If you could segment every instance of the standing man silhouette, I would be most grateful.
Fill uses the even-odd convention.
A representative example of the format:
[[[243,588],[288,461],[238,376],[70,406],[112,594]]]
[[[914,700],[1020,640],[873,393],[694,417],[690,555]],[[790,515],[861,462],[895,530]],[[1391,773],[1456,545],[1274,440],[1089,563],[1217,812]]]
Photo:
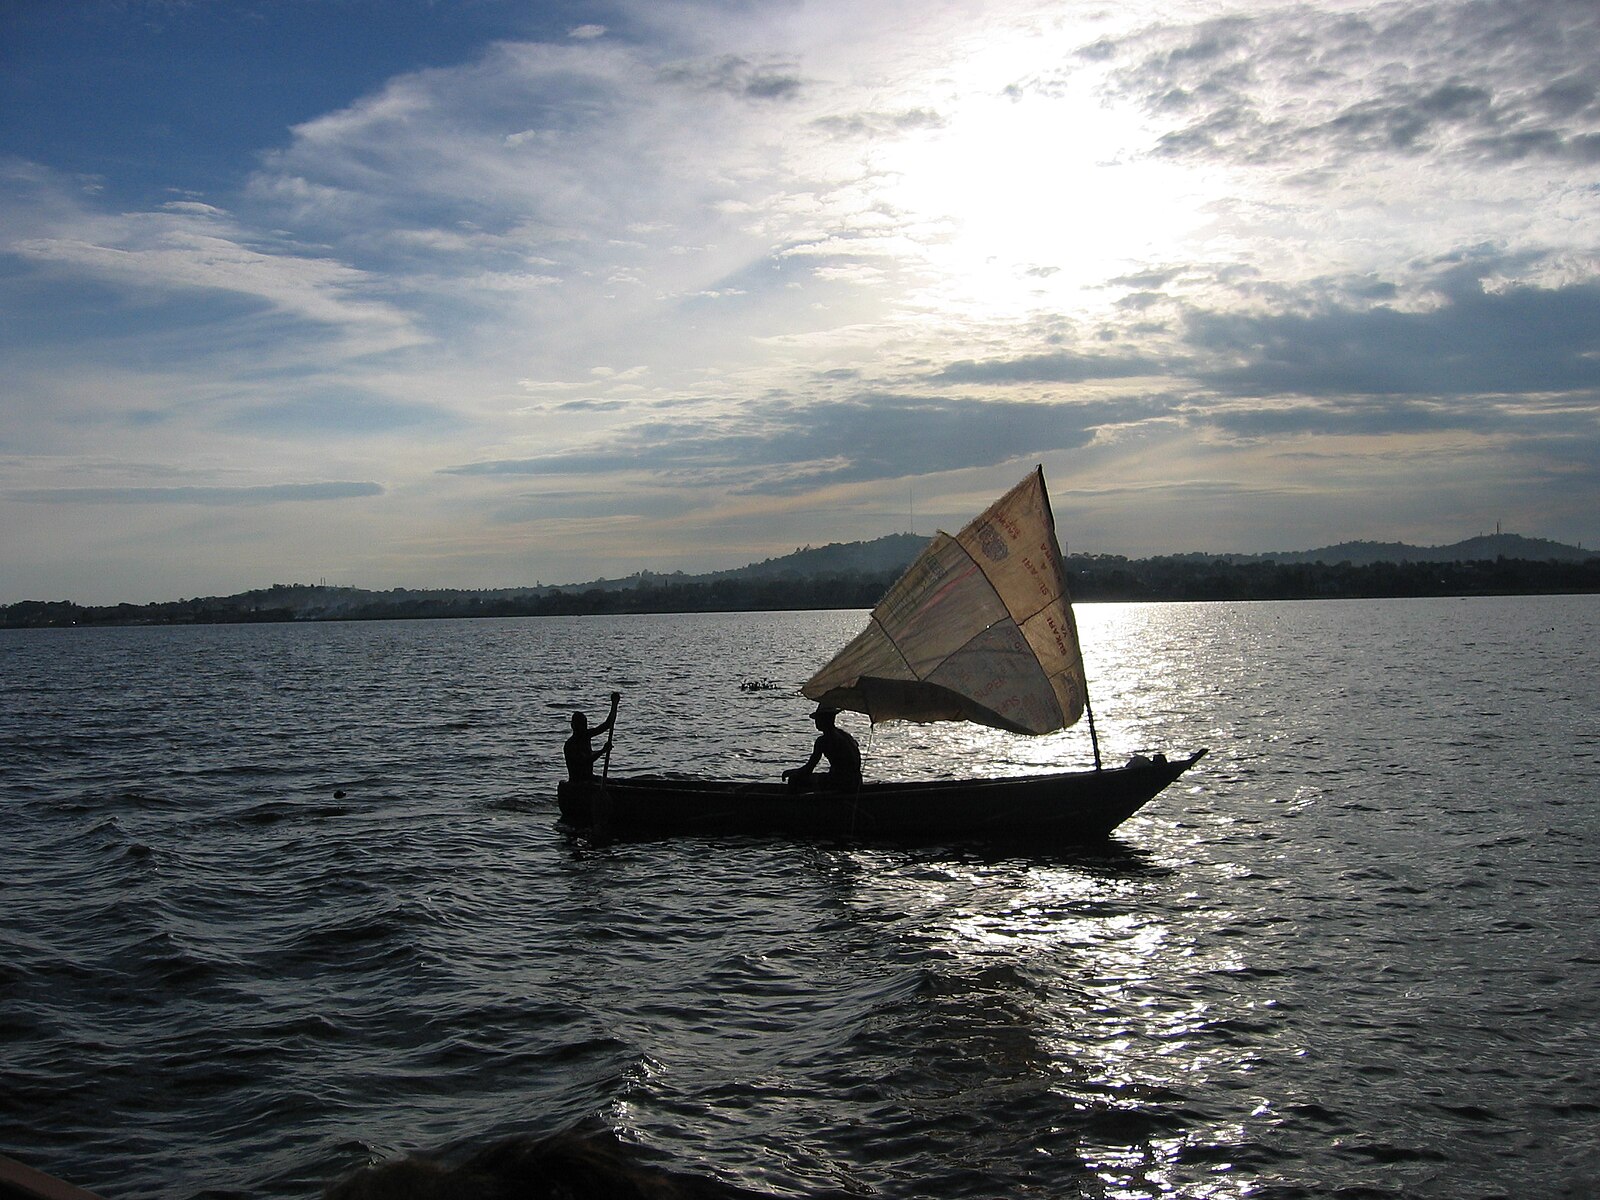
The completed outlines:
[[[610,713],[606,720],[593,730],[589,730],[586,716],[581,712],[574,712],[571,717],[572,733],[564,744],[564,755],[570,780],[577,782],[589,782],[595,779],[593,764],[608,754],[612,746],[612,739],[608,738],[598,750],[591,746],[593,740],[607,733],[614,727],[621,693],[613,691],[610,696]]]

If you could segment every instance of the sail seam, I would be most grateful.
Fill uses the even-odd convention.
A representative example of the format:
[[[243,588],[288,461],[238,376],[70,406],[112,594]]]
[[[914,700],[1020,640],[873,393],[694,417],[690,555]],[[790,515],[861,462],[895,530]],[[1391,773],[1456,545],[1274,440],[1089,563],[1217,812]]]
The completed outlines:
[[[919,675],[905,654],[900,645],[880,620],[874,612],[869,618],[872,624],[877,626],[883,638],[893,649],[908,673],[912,678],[921,681],[924,677]]]

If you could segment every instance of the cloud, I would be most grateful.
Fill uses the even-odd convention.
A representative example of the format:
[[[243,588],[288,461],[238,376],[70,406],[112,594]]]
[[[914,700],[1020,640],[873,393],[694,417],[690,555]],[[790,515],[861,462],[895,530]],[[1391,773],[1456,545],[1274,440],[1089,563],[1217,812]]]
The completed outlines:
[[[1454,431],[1492,432],[1505,429],[1504,416],[1491,406],[1479,404],[1444,403],[1386,397],[1360,400],[1339,399],[1316,403],[1275,403],[1270,405],[1211,407],[1197,415],[1197,421],[1242,438],[1267,439],[1306,434],[1376,436]]]
[[[630,569],[625,552],[691,567],[728,522],[872,503],[943,471],[1002,477],[1017,461],[1058,455],[1083,491],[1139,486],[1140,504],[1105,504],[1105,545],[1188,522],[1214,541],[1182,487],[1198,479],[1245,497],[1297,493],[1329,523],[1392,477],[1384,508],[1480,504],[1484,464],[1495,459],[1503,498],[1522,484],[1592,513],[1598,364],[1600,8],[1563,0],[1238,5],[1220,10],[1196,0],[1111,6],[933,3],[765,5],[624,0],[600,26],[522,17],[453,53],[394,57],[292,109],[297,125],[236,134],[211,192],[194,191],[193,145],[132,171],[92,149],[0,166],[6,269],[0,276],[4,480],[39,554],[96,561],[94,502],[136,504],[152,550],[185,555],[196,504],[257,504],[226,517],[298,562],[307,510],[273,489],[59,487],[282,479],[385,480],[386,502],[317,510],[332,564],[387,558],[393,583],[472,544],[509,562],[564,546],[575,575]],[[575,518],[634,516],[626,548]],[[1420,484],[1410,467],[1431,452],[1438,471]],[[1270,528],[1281,510],[1262,503],[1253,529]],[[117,80],[137,109],[138,73]],[[551,514],[547,488],[576,492]]]
[[[1063,352],[984,361],[963,360],[947,365],[932,376],[938,382],[1000,384],[1042,382],[1085,382],[1090,380],[1123,378],[1157,374],[1169,366],[1151,358],[1136,356],[1086,355]]]
[[[660,72],[663,79],[721,92],[740,98],[762,101],[795,99],[803,89],[803,81],[792,63],[774,61],[764,64],[755,64],[738,55],[725,55],[711,62],[669,67]]]
[[[813,126],[837,137],[877,139],[921,131],[943,129],[948,123],[945,117],[933,109],[919,107],[906,109],[879,111],[862,110],[845,115],[828,115],[815,119]]]
[[[1166,415],[1169,403],[1155,399],[1057,404],[922,397],[870,392],[845,400],[809,404],[775,403],[743,406],[736,415],[700,420],[645,421],[613,432],[604,444],[525,458],[482,461],[443,469],[446,474],[469,476],[561,476],[645,472],[680,485],[714,482],[750,493],[790,493],[834,484],[893,479],[1001,463],[1087,444],[1101,427]]]
[[[570,278],[574,264],[587,262],[624,225],[649,211],[640,201],[653,191],[653,178],[662,170],[661,147],[674,139],[655,136],[675,114],[652,108],[651,100],[668,101],[651,68],[626,47],[608,40],[580,39],[557,44],[504,42],[491,47],[477,60],[454,68],[401,74],[371,95],[295,127],[290,144],[265,156],[249,187],[255,202],[339,244],[359,247],[388,267],[423,261],[448,274],[464,263],[475,273],[492,265],[511,272]],[[441,233],[454,239],[428,244],[425,237]]]
[[[184,486],[166,487],[94,487],[27,489],[8,492],[7,497],[17,501],[48,504],[141,505],[255,506],[291,502],[321,502],[382,495],[386,489],[374,482],[327,482],[307,484],[286,484],[226,487]]]
[[[268,402],[245,403],[219,422],[220,428],[279,436],[338,436],[354,438],[406,430],[454,430],[463,426],[463,419],[446,405],[409,402],[353,393],[347,389],[332,391],[312,384],[302,393]]]
[[[1156,147],[1162,155],[1257,163],[1340,157],[1434,154],[1467,160],[1510,162],[1533,158],[1584,164],[1600,163],[1600,9],[1587,0],[1474,0],[1466,3],[1392,3],[1357,12],[1294,7],[1219,18],[1192,25],[1160,25],[1122,39],[1104,39],[1090,49],[1090,60],[1115,62],[1114,93],[1137,102],[1167,127]]]
[[[400,75],[369,96],[295,127],[288,145],[264,155],[246,197],[257,222],[289,228],[386,280],[381,295],[406,308],[417,327],[448,343],[463,329],[510,358],[524,347],[556,372],[571,370],[562,350],[615,337],[635,342],[653,326],[674,346],[682,342],[666,331],[673,303],[722,290],[721,283],[815,232],[832,233],[840,222],[819,212],[816,195],[834,182],[794,167],[793,159],[822,136],[807,130],[817,112],[798,69],[788,57],[715,53],[679,35],[650,46],[617,38],[497,43],[468,64]]]
[[[270,314],[339,332],[347,353],[372,353],[416,344],[422,339],[404,312],[374,294],[380,288],[369,274],[328,257],[307,255],[267,237],[248,233],[227,213],[213,205],[176,201],[149,212],[97,213],[83,206],[70,188],[49,174],[9,172],[5,181],[13,186],[10,210],[22,233],[6,241],[2,248],[53,278],[91,278],[149,305],[159,299],[206,293],[225,293]]]
[[[1384,305],[1364,308],[1332,307],[1307,313],[1191,312],[1186,319],[1186,341],[1217,364],[1194,372],[1199,381],[1221,393],[1238,396],[1461,396],[1490,394],[1600,392],[1600,283],[1590,282],[1549,289],[1522,285],[1487,290],[1473,269],[1446,276],[1442,301],[1427,311],[1407,311]]]

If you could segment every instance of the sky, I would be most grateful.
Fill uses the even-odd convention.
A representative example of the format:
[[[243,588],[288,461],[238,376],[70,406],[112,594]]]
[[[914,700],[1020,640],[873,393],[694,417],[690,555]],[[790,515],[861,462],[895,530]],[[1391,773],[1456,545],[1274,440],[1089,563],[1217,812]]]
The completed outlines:
[[[738,566],[813,545],[956,527],[1041,463],[1069,551],[1126,554],[1294,551],[1356,538],[1441,545],[1495,529],[1600,545],[1600,6],[1588,0],[1282,4],[1276,0],[612,0],[3,0],[0,4],[0,598],[140,603],[318,580],[370,588],[501,587]]]

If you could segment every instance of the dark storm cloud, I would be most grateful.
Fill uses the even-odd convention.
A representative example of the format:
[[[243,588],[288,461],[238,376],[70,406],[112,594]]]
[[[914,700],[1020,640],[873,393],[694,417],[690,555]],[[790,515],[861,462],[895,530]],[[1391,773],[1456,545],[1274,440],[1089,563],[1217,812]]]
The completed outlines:
[[[90,487],[18,490],[7,493],[12,500],[29,502],[61,504],[181,504],[207,506],[263,505],[284,502],[330,501],[381,495],[386,489],[374,482],[328,482],[311,484],[289,484],[231,487],[182,486],[170,487]]]
[[[1405,311],[1385,306],[1367,308],[1333,307],[1307,314],[1190,313],[1185,338],[1194,349],[1230,364],[1195,371],[1194,378],[1221,394],[1237,396],[1446,396],[1600,391],[1600,283],[1587,283],[1558,288],[1515,287],[1490,292],[1468,271],[1445,279],[1446,302],[1424,312]]]
[[[1123,40],[1097,43],[1087,57],[1119,63],[1113,87],[1177,126],[1158,143],[1164,154],[1272,162],[1341,154],[1449,152],[1498,162],[1540,157],[1587,163],[1600,162],[1600,7],[1591,0],[1486,0],[1476,3],[1390,4],[1359,13],[1327,13],[1305,8],[1215,20],[1190,27],[1159,27]]]
[[[1100,402],[1067,405],[920,397],[875,392],[844,401],[747,408],[743,416],[714,418],[703,422],[659,421],[642,423],[616,434],[607,447],[527,459],[481,462],[446,469],[444,473],[460,475],[558,476],[644,470],[688,483],[714,477],[751,492],[791,492],[831,483],[868,481],[988,465],[1086,444],[1101,425],[1144,418],[1166,410],[1164,401]]]

